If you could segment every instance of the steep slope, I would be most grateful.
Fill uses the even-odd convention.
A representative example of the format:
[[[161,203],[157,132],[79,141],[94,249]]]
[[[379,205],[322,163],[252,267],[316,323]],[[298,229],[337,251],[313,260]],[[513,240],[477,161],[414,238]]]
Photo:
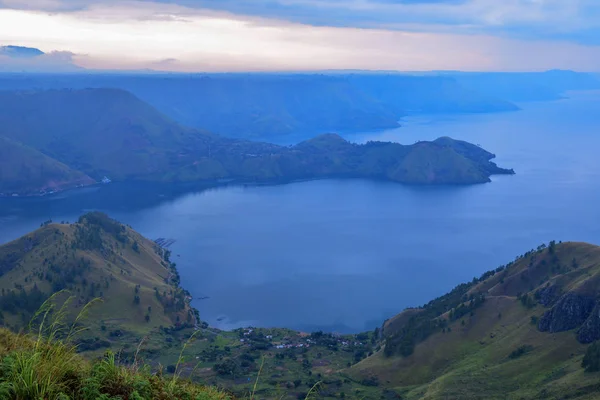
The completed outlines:
[[[322,75],[236,74],[215,74],[179,75],[175,74],[131,75],[117,75],[81,74],[77,75],[26,75],[15,79],[11,76],[0,76],[0,87],[20,90],[51,89],[119,88],[132,93],[170,117],[182,124],[228,136],[249,139],[268,139],[293,134],[310,135],[332,131],[364,131],[398,127],[399,114],[397,110],[364,93],[343,78]]]
[[[191,133],[173,122],[127,92],[109,89],[74,91],[0,92],[0,134],[29,145],[58,160],[97,179],[108,173],[116,179],[151,175],[178,165],[180,158],[185,158],[187,146],[192,143]],[[196,132],[196,139],[201,135]]]
[[[586,373],[580,365],[589,343],[600,339],[600,299],[600,247],[579,243],[552,243],[548,247],[544,245],[521,256],[516,261],[488,273],[468,284],[460,285],[450,293],[431,302],[421,308],[407,310],[386,322],[381,330],[385,345],[383,350],[361,362],[350,370],[351,374],[361,377],[376,376],[406,399],[466,398],[471,399],[555,399],[564,398],[593,399],[600,392],[599,373]]]
[[[316,134],[331,132],[364,132],[398,127],[398,119],[410,113],[494,112],[517,110],[515,105],[472,88],[466,88],[451,77],[359,72],[352,74],[344,72],[317,74],[199,74],[109,75],[87,74],[65,76],[53,75],[25,75],[16,79],[10,76],[0,77],[0,86],[8,89],[117,88],[129,91],[180,123],[231,137],[266,140],[283,139],[290,135],[303,139]]]
[[[545,72],[505,73],[443,73],[453,78],[463,86],[472,90],[476,90],[514,102],[541,101],[555,100],[567,97],[567,92],[573,90],[595,90],[600,89],[600,79],[591,74],[565,70],[553,70]]]
[[[83,216],[74,224],[45,223],[40,229],[17,240],[0,247],[0,308],[3,324],[16,330],[25,326],[43,302],[53,294],[63,290],[74,296],[70,305],[71,315],[79,313],[86,304],[96,298],[101,298],[102,302],[91,307],[85,323],[93,333],[91,342],[84,342],[83,349],[110,346],[112,342],[119,341],[127,336],[140,338],[159,327],[193,325],[198,319],[188,304],[187,294],[178,285],[178,275],[168,260],[168,254],[153,243],[132,230],[100,213],[91,213]],[[59,299],[65,300],[66,294]]]
[[[442,114],[465,113],[479,113],[517,111],[519,107],[503,98],[490,95],[476,87],[466,87],[450,76],[419,76],[396,73],[377,74],[354,74],[347,77],[351,83],[365,93],[398,110],[402,110],[404,114]]]
[[[424,113],[479,113],[513,111],[519,108],[513,102],[551,100],[562,98],[568,90],[592,90],[600,88],[600,81],[595,75],[568,71],[555,71],[524,73],[482,73],[434,72],[426,74],[372,73],[359,71],[351,74],[346,72],[322,74],[155,74],[151,75],[47,74],[0,75],[0,87],[12,90],[119,88],[130,92],[181,124],[233,137],[268,140],[294,135],[303,139],[310,135],[331,132],[361,132],[398,127],[398,120],[405,115]]]
[[[0,195],[15,195],[42,194],[48,192],[92,184],[96,182],[81,172],[76,171],[30,147],[0,136]]]

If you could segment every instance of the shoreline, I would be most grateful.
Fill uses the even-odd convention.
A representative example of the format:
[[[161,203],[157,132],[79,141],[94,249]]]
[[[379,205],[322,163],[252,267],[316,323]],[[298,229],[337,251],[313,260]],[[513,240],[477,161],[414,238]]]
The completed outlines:
[[[82,186],[70,187],[41,194],[21,194],[17,193],[9,194],[0,194],[0,199],[32,199],[43,198],[74,191],[81,189],[98,188],[114,184],[144,184],[165,187],[169,187],[202,186],[203,189],[209,189],[227,186],[250,186],[254,187],[267,186],[274,186],[306,182],[336,179],[349,180],[366,180],[378,182],[386,182],[408,186],[423,187],[470,186],[483,184],[492,182],[490,178],[493,176],[508,175],[509,176],[516,175],[515,169],[509,169],[499,168],[500,171],[490,174],[486,180],[481,180],[469,182],[404,182],[383,178],[363,176],[355,176],[344,174],[307,178],[286,179],[282,178],[257,181],[253,180],[236,178],[226,178],[214,180],[201,180],[185,182],[167,182],[143,180],[131,180],[115,181],[106,184],[101,182]]]

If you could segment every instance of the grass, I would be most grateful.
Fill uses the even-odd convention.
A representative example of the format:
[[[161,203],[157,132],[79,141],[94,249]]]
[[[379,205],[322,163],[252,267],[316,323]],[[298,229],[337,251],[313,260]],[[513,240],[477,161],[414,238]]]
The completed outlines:
[[[0,328],[0,396],[5,399],[26,400],[134,400],[152,399],[163,400],[179,399],[192,400],[224,400],[232,397],[215,388],[198,385],[183,379],[176,373],[171,377],[163,377],[161,370],[153,374],[149,366],[134,360],[133,364],[127,365],[121,364],[117,355],[109,351],[101,358],[88,363],[76,353],[76,346],[72,344],[73,338],[84,329],[78,326],[80,320],[94,303],[89,303],[76,318],[74,324],[67,323],[71,298],[67,299],[59,309],[54,302],[60,293],[47,300],[33,319],[38,329],[32,329],[30,334],[16,334]]]

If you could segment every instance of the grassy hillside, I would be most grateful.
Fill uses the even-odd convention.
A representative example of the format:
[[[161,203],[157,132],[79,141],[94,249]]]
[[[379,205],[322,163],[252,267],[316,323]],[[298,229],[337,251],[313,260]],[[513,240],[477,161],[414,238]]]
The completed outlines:
[[[92,213],[83,216],[74,224],[47,223],[35,232],[0,247],[0,320],[2,324],[17,331],[26,326],[43,302],[56,292],[68,291],[57,300],[63,301],[72,295],[69,305],[70,315],[76,315],[91,301],[99,297],[102,301],[91,307],[85,324],[94,334],[81,337],[81,348],[100,351],[125,342],[139,340],[150,333],[163,328],[178,329],[196,324],[197,317],[189,306],[187,293],[178,287],[178,275],[168,260],[168,254],[153,243],[130,229],[100,213]]]
[[[450,398],[473,399],[595,399],[600,391],[599,372],[584,372],[582,362],[590,343],[600,339],[599,293],[600,287],[600,247],[580,243],[552,243],[518,257],[516,261],[488,273],[470,283],[458,286],[454,291],[431,302],[421,308],[407,310],[386,322],[382,330],[385,348],[353,367],[350,372],[355,377],[375,376],[406,399],[443,399]]]
[[[72,169],[30,147],[0,136],[0,194],[8,195],[17,194],[22,195],[37,194],[85,185],[93,184],[95,181],[81,172]]]
[[[0,92],[0,135],[19,141],[97,180],[106,175],[113,180],[141,180],[161,182],[213,181],[219,179],[231,179],[246,182],[282,182],[304,179],[339,177],[384,179],[405,183],[430,184],[469,184],[487,182],[491,174],[513,173],[498,167],[489,161],[493,155],[465,142],[456,142],[449,138],[407,146],[391,143],[371,143],[364,145],[353,145],[334,135],[323,135],[292,147],[225,138],[180,126],[131,94],[120,90],[110,89],[87,89],[78,91]],[[17,170],[18,160],[13,160],[9,167]],[[22,180],[23,188],[31,184]]]
[[[36,335],[15,334],[5,329],[0,329],[0,396],[4,399],[26,400],[33,399],[56,400],[108,400],[125,399],[148,400],[224,400],[232,397],[217,389],[194,384],[180,379],[177,373],[171,377],[163,377],[162,372],[152,373],[147,366],[135,362],[128,366],[120,365],[117,357],[112,352],[99,359],[89,362],[76,355],[74,347],[67,341],[58,337],[70,327],[62,325],[54,325],[53,329]]]

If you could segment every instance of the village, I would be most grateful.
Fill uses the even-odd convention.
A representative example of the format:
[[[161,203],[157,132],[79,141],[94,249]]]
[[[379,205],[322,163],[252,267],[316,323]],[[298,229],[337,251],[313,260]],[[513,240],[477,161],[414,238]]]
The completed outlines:
[[[333,333],[314,332],[310,334],[301,332],[288,331],[282,335],[281,329],[276,329],[272,330],[264,329],[246,328],[238,330],[240,337],[239,342],[246,346],[251,347],[257,343],[268,343],[272,347],[279,350],[288,349],[296,349],[311,348],[311,346],[325,346],[332,350],[361,348],[368,346],[369,334],[365,333],[354,335],[344,335]]]

